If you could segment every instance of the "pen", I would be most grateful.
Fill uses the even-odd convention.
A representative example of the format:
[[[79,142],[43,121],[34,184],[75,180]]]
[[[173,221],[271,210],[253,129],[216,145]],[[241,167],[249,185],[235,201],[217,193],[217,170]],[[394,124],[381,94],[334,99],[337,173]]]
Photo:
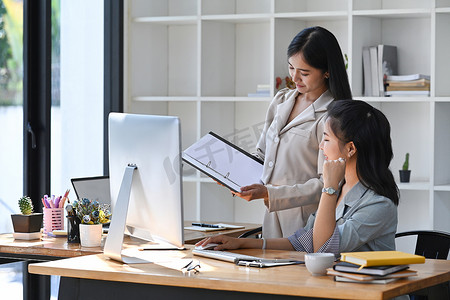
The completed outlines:
[[[203,227],[214,228],[223,228],[223,226],[211,224],[203,223],[197,223],[193,222],[192,225],[193,226]]]
[[[70,189],[67,189],[63,197],[60,202],[60,207],[64,207],[65,202],[68,198],[67,197],[70,191]],[[70,204],[70,201],[69,202]]]
[[[55,198],[55,203],[54,201],[55,208],[59,208],[59,207],[61,196],[59,196]]]
[[[47,195],[44,195],[44,200],[46,208],[52,208],[50,205],[49,201],[47,200],[49,200]]]

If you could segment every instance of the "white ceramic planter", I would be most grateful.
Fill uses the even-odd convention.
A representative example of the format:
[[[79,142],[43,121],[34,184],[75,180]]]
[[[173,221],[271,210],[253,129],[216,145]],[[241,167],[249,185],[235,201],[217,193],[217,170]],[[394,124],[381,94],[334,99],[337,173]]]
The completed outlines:
[[[81,246],[86,247],[98,247],[101,245],[102,235],[102,224],[89,225],[87,224],[80,224],[79,226],[80,236],[80,240]]]

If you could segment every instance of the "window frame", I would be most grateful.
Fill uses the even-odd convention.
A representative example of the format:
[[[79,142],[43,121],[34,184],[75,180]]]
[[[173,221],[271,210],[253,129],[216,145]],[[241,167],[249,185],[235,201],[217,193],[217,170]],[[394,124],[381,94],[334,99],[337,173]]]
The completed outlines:
[[[48,194],[50,190],[51,174],[51,153],[50,149],[51,143],[51,0],[24,0],[23,60],[24,58],[23,101],[23,194],[31,197],[36,212],[42,212],[42,203],[40,199],[44,194]],[[104,135],[103,139],[104,175],[109,174],[108,159],[108,116],[110,112],[123,112],[123,26],[124,0],[104,0],[104,113],[103,117]]]

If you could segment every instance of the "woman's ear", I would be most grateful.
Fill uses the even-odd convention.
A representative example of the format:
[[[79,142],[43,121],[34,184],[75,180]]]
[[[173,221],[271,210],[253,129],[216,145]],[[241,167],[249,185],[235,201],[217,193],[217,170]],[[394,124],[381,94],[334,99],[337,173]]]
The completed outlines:
[[[346,144],[347,155],[349,159],[350,158],[357,152],[357,150],[353,142],[354,141],[351,141]]]

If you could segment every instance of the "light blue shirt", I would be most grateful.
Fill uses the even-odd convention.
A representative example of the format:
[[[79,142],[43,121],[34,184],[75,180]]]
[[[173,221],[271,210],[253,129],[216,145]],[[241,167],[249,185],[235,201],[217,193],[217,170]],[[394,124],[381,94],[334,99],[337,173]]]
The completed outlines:
[[[344,197],[336,209],[336,225],[334,233],[326,243],[320,248],[318,252],[331,252],[337,255],[342,252],[367,251],[376,251],[395,250],[395,235],[397,228],[397,206],[389,199],[383,196],[378,195],[372,190],[365,187],[362,183],[358,182]],[[305,227],[298,230],[288,238],[294,248],[298,251],[314,252],[312,237],[313,235],[313,228],[316,212],[309,217]]]

